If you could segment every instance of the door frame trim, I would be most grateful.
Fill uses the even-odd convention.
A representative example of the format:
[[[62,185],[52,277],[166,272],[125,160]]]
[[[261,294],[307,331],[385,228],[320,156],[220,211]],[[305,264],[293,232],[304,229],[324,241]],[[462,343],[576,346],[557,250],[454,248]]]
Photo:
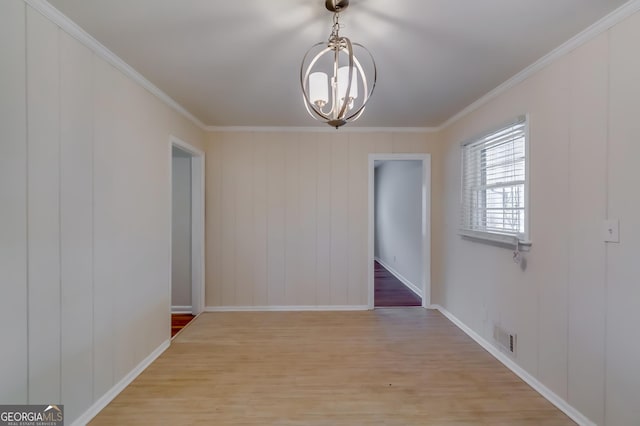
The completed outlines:
[[[192,314],[197,315],[204,311],[205,303],[205,201],[205,152],[170,134],[169,141],[169,185],[170,191],[169,202],[169,235],[170,239],[169,254],[169,308],[171,312],[172,260],[172,184],[173,180],[172,151],[174,146],[191,155],[191,271]]]
[[[375,161],[382,160],[392,160],[396,161],[417,160],[422,162],[422,249],[423,253],[422,288],[422,308],[428,308],[431,304],[431,252],[430,248],[431,236],[431,154],[408,154],[376,153],[369,154],[368,169],[368,259],[367,263],[368,269],[368,309],[374,309],[375,284],[374,264],[375,220]]]

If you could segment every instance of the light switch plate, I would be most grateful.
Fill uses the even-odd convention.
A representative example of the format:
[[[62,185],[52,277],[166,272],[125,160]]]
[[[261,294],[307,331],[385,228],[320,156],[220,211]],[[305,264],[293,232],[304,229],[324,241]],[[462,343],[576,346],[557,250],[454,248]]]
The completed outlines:
[[[607,242],[619,243],[619,219],[610,219],[604,221],[603,232],[604,241]]]

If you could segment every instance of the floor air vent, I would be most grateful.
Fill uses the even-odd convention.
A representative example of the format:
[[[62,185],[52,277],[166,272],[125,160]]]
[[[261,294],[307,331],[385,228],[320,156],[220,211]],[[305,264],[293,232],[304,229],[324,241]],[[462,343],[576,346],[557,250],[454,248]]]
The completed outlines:
[[[506,351],[511,354],[516,354],[516,343],[517,337],[515,333],[512,333],[494,324],[493,337],[500,347]]]

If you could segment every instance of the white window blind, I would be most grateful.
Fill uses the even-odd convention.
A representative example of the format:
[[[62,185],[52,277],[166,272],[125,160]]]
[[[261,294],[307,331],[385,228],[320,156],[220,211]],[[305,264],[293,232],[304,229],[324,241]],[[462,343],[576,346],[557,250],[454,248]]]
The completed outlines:
[[[463,234],[484,238],[495,239],[490,237],[515,237],[522,241],[527,240],[527,214],[526,179],[527,175],[526,142],[526,116],[521,116],[515,121],[495,131],[462,145],[462,220],[461,229]]]

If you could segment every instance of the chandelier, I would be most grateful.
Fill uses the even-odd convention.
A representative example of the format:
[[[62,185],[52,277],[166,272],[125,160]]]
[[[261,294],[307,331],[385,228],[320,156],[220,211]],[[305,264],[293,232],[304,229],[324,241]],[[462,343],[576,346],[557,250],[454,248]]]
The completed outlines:
[[[351,42],[348,38],[339,35],[340,25],[339,20],[340,14],[349,4],[349,0],[326,0],[325,5],[327,9],[333,13],[333,26],[328,41],[316,43],[308,50],[303,59],[300,71],[300,78],[305,106],[309,114],[314,118],[328,124],[336,129],[349,122],[357,120],[363,113],[366,105],[372,94],[376,83],[377,73],[375,62],[370,52],[361,44]],[[365,70],[374,76],[369,82]],[[364,68],[361,59],[366,60]],[[356,55],[357,49],[360,60]]]

